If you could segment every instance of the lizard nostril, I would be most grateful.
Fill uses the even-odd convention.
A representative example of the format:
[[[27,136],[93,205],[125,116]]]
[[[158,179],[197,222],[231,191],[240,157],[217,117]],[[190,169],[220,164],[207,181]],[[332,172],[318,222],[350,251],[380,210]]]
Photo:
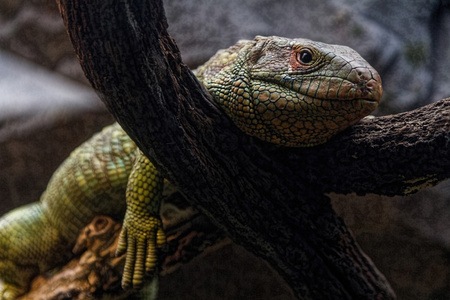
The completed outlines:
[[[353,82],[354,86],[356,90],[357,97],[362,97],[366,99],[370,99],[379,102],[381,98],[382,92],[381,81],[377,72],[373,68],[365,66],[356,66],[349,75],[347,79]]]
[[[371,79],[367,81],[366,81],[362,90],[362,94],[366,97],[368,97],[373,100],[379,102],[381,99],[383,91],[382,90],[381,82],[376,79]],[[377,76],[374,77],[377,78]]]
[[[371,79],[371,73],[369,69],[365,68],[357,68],[356,70],[358,77],[359,81],[361,82],[365,82]]]
[[[372,78],[371,72],[368,68],[364,67],[357,67],[353,69],[348,76],[347,79],[356,84],[361,84],[366,82]]]
[[[366,88],[368,91],[373,91],[375,88],[375,81],[369,81],[368,83],[367,81]]]

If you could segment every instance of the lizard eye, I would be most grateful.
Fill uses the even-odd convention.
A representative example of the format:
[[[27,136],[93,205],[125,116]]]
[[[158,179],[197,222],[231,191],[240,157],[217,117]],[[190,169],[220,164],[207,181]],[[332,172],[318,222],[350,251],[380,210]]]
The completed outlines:
[[[305,48],[298,52],[297,56],[297,60],[302,64],[306,65],[310,64],[313,60],[313,54],[311,50],[307,48]]]

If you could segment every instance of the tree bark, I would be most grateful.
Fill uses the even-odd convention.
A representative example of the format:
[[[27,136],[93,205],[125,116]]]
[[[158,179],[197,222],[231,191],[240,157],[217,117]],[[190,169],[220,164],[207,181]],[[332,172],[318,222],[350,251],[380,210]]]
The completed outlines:
[[[406,194],[449,177],[450,167],[450,121],[450,100],[445,100],[409,113],[363,121],[332,139],[329,143],[313,148],[286,148],[261,142],[240,132],[213,101],[190,71],[181,61],[179,50],[167,32],[167,26],[161,1],[59,0],[60,8],[68,32],[85,73],[92,85],[123,128],[166,177],[179,188],[188,201],[226,230],[232,239],[269,262],[287,282],[300,299],[391,299],[396,297],[385,279],[361,250],[341,219],[333,211],[325,192],[347,193],[351,192],[393,195]]]

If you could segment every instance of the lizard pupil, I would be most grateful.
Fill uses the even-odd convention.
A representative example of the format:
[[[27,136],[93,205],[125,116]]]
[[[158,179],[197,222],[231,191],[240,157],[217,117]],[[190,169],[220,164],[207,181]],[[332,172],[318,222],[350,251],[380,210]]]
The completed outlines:
[[[308,64],[312,62],[313,58],[313,56],[310,50],[305,49],[305,50],[300,51],[298,55],[298,59],[300,63],[304,64]]]

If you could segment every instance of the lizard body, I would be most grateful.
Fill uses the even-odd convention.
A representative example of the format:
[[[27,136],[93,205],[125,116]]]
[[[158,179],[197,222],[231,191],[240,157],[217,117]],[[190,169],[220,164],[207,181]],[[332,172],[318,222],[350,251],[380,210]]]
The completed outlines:
[[[117,123],[108,127],[80,146],[65,160],[55,172],[50,180],[46,190],[42,195],[40,201],[20,207],[8,213],[0,219],[0,277],[3,281],[3,291],[0,291],[0,299],[13,299],[27,290],[31,279],[35,276],[46,271],[70,258],[72,249],[81,229],[91,221],[95,215],[109,215],[119,220],[123,219],[123,214],[126,208],[126,204],[124,200],[128,177],[132,169],[137,149],[135,145]]]
[[[0,300],[11,300],[27,291],[32,277],[47,270],[71,257],[71,249],[80,231],[97,215],[101,214],[124,220],[117,250],[118,254],[127,253],[122,285],[126,287],[142,287],[145,275],[154,271],[157,264],[156,252],[165,242],[159,211],[163,179],[148,159],[139,150],[117,123],[108,127],[77,148],[53,175],[40,201],[13,210],[0,219],[0,277],[3,282],[0,292]],[[354,51],[347,47],[325,44],[302,39],[289,39],[277,37],[257,37],[253,40],[239,41],[236,45],[220,51],[206,63],[194,72],[224,111],[241,130],[262,140],[288,146],[310,146],[323,143],[338,132],[355,123],[376,108],[382,93],[381,82],[377,72]]]

